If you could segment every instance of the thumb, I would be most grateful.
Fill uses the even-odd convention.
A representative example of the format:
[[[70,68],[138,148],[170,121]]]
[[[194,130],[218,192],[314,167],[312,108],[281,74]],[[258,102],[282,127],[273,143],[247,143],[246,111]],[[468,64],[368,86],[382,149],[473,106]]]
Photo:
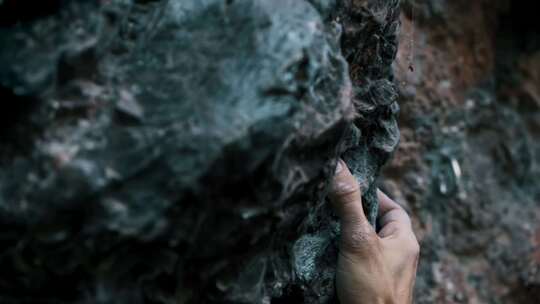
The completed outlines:
[[[370,240],[377,236],[375,232],[369,223],[363,211],[360,186],[356,179],[351,173],[343,160],[339,159],[336,169],[335,175],[332,182],[330,197],[333,206],[341,221],[341,242],[344,249],[349,250],[357,251],[371,246]]]

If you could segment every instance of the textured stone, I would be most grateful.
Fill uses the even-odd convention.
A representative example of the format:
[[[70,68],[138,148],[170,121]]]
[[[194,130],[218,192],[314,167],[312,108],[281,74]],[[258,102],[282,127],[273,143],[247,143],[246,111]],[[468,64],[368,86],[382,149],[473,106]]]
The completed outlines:
[[[361,182],[369,218],[374,222],[377,210],[374,185],[379,170],[396,146],[399,137],[394,117],[398,110],[390,66],[397,50],[398,1],[199,0],[187,1],[50,1],[29,12],[30,1],[0,1],[0,14],[5,17],[0,28],[0,93],[7,104],[0,115],[3,126],[0,136],[0,241],[5,250],[0,257],[0,298],[3,302],[118,303],[329,303],[335,300],[333,285],[338,225],[324,197],[338,156],[343,156]]]
[[[402,135],[400,147],[392,161],[384,170],[382,188],[409,210],[422,249],[415,293],[415,303],[531,303],[540,298],[540,267],[538,235],[540,219],[540,188],[537,182],[540,175],[539,133],[540,111],[538,100],[540,88],[540,28],[533,2],[498,0],[469,1],[465,0],[404,1],[399,53],[394,67],[400,90],[400,128]]]

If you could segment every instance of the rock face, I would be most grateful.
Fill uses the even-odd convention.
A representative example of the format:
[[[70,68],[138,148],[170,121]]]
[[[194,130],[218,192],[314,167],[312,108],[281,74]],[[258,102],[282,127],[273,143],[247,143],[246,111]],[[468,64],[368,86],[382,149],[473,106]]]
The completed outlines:
[[[2,252],[0,256],[0,301],[4,303],[330,303],[335,301],[333,282],[338,225],[325,199],[327,184],[338,156],[344,157],[362,183],[368,215],[373,223],[377,210],[374,192],[377,173],[396,147],[399,138],[395,118],[398,108],[391,66],[397,51],[399,1],[199,0],[44,1],[37,5],[32,1],[0,0],[0,94],[4,104],[0,116],[0,219]]]
[[[540,189],[538,182],[540,175],[540,25],[532,2],[500,1],[433,0],[429,1],[404,1],[399,53],[394,68],[399,90],[401,111],[399,121],[402,136],[400,147],[390,165],[385,168],[382,186],[400,203],[408,204],[422,248],[416,291],[416,303],[537,303],[540,296]]]

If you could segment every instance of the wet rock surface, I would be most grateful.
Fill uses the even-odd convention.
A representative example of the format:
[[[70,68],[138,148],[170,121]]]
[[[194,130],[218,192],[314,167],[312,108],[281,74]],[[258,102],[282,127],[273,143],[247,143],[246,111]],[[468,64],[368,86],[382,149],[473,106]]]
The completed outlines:
[[[343,156],[362,183],[367,214],[374,224],[377,206],[374,196],[376,176],[395,148],[399,137],[395,117],[399,109],[391,65],[397,53],[399,1],[196,0],[192,1],[46,1],[35,6],[33,1],[0,0],[0,95],[4,105],[0,115],[0,269],[0,301],[4,303],[330,303],[335,301],[333,282],[338,225],[326,201],[327,184],[338,156]]]

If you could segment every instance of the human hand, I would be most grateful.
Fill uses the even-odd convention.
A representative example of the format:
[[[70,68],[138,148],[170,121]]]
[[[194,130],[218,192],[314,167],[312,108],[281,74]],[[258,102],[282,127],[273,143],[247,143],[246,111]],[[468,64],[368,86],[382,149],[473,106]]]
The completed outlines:
[[[339,160],[332,186],[332,192],[330,196],[333,206],[340,218],[341,226],[341,235],[339,256],[336,277],[337,293],[342,304],[411,304],[419,255],[419,244],[413,232],[410,219],[405,210],[378,189],[378,197],[380,206],[378,218],[381,230],[377,233],[368,221],[363,211],[360,186],[343,161]]]

